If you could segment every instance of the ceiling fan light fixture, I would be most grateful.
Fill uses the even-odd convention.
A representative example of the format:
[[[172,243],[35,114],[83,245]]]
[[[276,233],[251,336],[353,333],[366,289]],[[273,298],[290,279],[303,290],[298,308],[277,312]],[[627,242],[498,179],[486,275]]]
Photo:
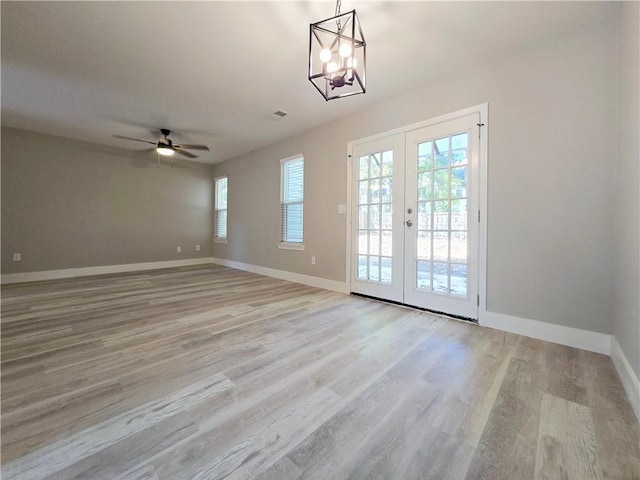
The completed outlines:
[[[174,155],[175,151],[174,150],[171,146],[163,144],[158,144],[157,149],[157,153],[164,156],[170,156]]]
[[[315,87],[327,101],[332,99],[345,97],[366,92],[366,44],[358,17],[355,10],[342,14],[340,10],[341,0],[337,0],[335,16],[310,25],[309,41],[308,78]]]

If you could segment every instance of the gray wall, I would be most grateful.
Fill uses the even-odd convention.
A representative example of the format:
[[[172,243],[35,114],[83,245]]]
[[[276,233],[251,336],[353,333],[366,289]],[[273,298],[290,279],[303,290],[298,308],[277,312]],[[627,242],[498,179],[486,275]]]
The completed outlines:
[[[2,230],[2,273],[10,273],[181,259],[211,256],[211,209],[212,187],[211,168],[193,163],[156,167],[152,157],[140,157],[121,150],[9,128],[2,128],[1,222]],[[13,262],[13,252],[21,252],[22,262]],[[195,252],[195,244],[201,244],[201,252]],[[182,246],[182,254],[175,252],[178,245]]]
[[[640,144],[639,140],[640,128],[640,4],[635,2],[624,2],[620,12],[620,95],[619,99],[620,111],[620,136],[619,169],[616,176],[616,250],[614,291],[615,297],[613,321],[613,333],[635,372],[640,378],[640,195]]]
[[[263,149],[214,166],[214,175],[229,176],[229,243],[213,245],[215,257],[346,282],[346,217],[337,213],[338,204],[347,203],[347,175],[346,146],[350,141],[482,103],[489,102],[488,256],[487,305],[490,311],[611,334],[614,208],[613,168],[618,144],[617,121],[617,19],[613,17],[515,56],[429,85]],[[305,252],[278,250],[279,216],[279,159],[300,153],[305,154]],[[289,122],[305,112],[292,112]],[[311,255],[318,257],[316,266],[310,263]],[[370,79],[370,88],[375,88],[375,79]]]

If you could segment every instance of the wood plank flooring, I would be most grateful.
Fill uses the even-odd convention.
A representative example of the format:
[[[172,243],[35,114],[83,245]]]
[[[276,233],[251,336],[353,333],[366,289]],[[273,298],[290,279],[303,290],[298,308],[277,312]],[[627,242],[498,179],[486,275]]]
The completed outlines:
[[[184,479],[256,479],[260,480],[335,479],[491,479],[640,480],[640,429],[609,357],[522,337],[379,302],[339,294],[217,266],[204,266],[6,286],[2,288],[1,396],[3,480],[70,479],[145,480]]]

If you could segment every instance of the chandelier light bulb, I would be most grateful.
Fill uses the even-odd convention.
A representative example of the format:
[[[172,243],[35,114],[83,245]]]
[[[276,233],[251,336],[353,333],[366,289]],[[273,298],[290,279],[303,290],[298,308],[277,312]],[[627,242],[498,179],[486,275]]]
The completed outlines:
[[[342,44],[339,49],[339,53],[341,57],[345,58],[351,56],[352,50],[351,45],[348,43],[342,43]]]
[[[335,63],[337,62],[330,62],[327,66],[327,72],[330,73],[335,73],[338,69],[338,65]]]
[[[327,63],[331,60],[332,56],[332,52],[328,49],[327,50],[326,48],[321,50],[319,55],[322,63]]]

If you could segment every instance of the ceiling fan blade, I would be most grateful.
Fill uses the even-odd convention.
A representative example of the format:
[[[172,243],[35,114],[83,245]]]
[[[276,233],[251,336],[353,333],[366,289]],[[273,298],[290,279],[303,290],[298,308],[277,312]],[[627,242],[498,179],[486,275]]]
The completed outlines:
[[[130,137],[118,135],[112,135],[113,138],[123,139],[135,141],[156,145],[156,142],[147,141],[147,140],[138,139]]]
[[[184,150],[182,150],[178,148],[174,148],[175,152],[188,158],[198,158],[198,156]]]
[[[182,144],[178,145],[174,145],[174,147],[179,148],[197,150],[209,151],[210,150],[208,146],[204,145],[190,144]]]

